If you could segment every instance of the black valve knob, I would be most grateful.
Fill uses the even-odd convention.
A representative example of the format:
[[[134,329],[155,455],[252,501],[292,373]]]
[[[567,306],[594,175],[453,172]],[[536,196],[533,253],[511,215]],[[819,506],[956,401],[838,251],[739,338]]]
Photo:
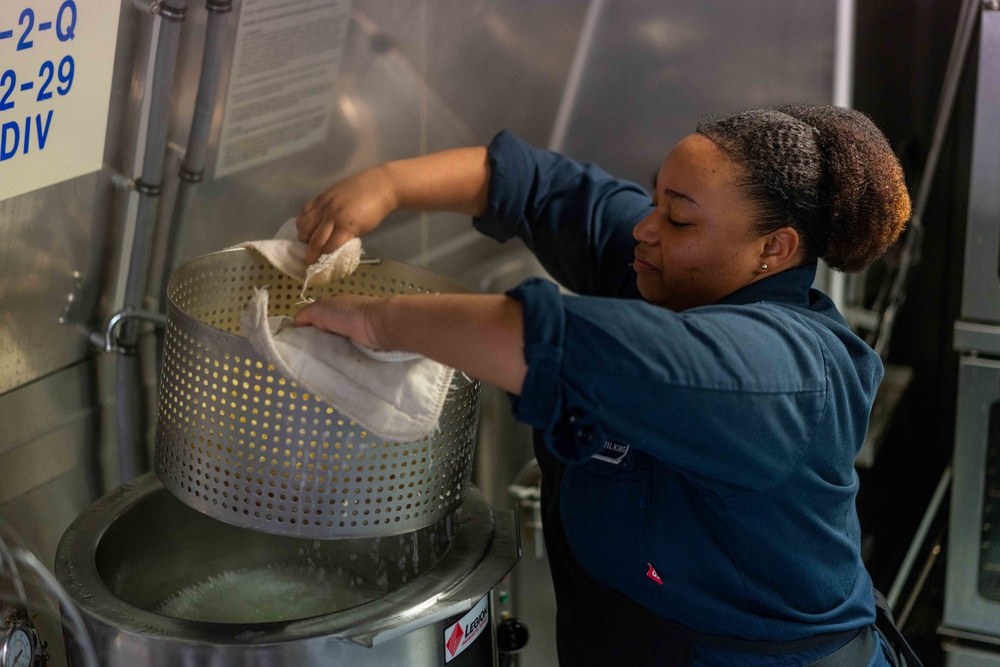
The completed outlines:
[[[500,622],[497,627],[497,645],[500,653],[514,653],[524,648],[528,641],[529,637],[528,628],[523,622],[516,618],[509,618]]]

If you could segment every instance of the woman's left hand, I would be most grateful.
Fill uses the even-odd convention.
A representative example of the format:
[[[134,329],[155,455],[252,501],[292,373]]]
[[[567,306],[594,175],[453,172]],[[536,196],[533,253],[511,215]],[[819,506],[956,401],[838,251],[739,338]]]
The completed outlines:
[[[379,349],[383,347],[378,338],[373,322],[376,310],[387,298],[351,295],[346,294],[328,297],[307,305],[300,310],[294,318],[297,326],[309,326],[348,337],[359,344],[372,349]]]
[[[527,366],[523,351],[523,314],[521,304],[508,296],[496,294],[395,294],[388,297],[339,295],[317,301],[302,308],[294,318],[297,325],[314,327],[349,337],[358,344],[372,349],[414,352],[496,385],[509,392],[519,394],[527,373]]]

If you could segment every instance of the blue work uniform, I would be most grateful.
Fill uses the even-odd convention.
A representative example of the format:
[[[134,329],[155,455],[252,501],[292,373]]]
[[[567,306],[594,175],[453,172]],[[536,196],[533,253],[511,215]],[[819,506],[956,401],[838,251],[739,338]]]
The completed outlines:
[[[557,639],[561,664],[688,664],[738,666],[807,664],[836,650],[837,644],[784,655],[761,655],[685,642],[669,630],[677,626],[714,636],[780,642],[863,628],[876,620],[871,580],[861,560],[855,457],[865,438],[870,411],[884,369],[877,354],[852,332],[829,298],[812,288],[816,263],[786,270],[742,288],[714,304],[677,313],[641,300],[631,264],[636,243],[631,228],[652,210],[651,198],[641,187],[555,153],[537,149],[504,131],[488,147],[490,174],[487,211],[473,221],[478,230],[499,240],[520,236],[550,274],[575,294],[565,294],[549,281],[530,278],[508,294],[523,304],[526,377],[519,397],[513,397],[514,417],[536,428],[536,455],[543,473],[542,494],[546,539],[557,599]],[[869,666],[890,665],[877,645]]]

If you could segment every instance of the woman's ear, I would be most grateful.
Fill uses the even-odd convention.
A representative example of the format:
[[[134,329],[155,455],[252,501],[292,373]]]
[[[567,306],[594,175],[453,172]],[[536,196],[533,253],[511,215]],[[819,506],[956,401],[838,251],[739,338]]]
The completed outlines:
[[[766,235],[764,245],[760,257],[761,264],[767,264],[771,271],[792,266],[796,262],[800,243],[800,238],[798,233],[794,228],[786,226]]]

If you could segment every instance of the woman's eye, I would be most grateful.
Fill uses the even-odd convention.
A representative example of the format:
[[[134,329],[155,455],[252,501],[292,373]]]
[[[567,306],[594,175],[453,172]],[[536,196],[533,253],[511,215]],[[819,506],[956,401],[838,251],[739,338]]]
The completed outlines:
[[[669,224],[676,228],[682,228],[690,226],[690,223],[679,222],[669,217],[668,219]]]

